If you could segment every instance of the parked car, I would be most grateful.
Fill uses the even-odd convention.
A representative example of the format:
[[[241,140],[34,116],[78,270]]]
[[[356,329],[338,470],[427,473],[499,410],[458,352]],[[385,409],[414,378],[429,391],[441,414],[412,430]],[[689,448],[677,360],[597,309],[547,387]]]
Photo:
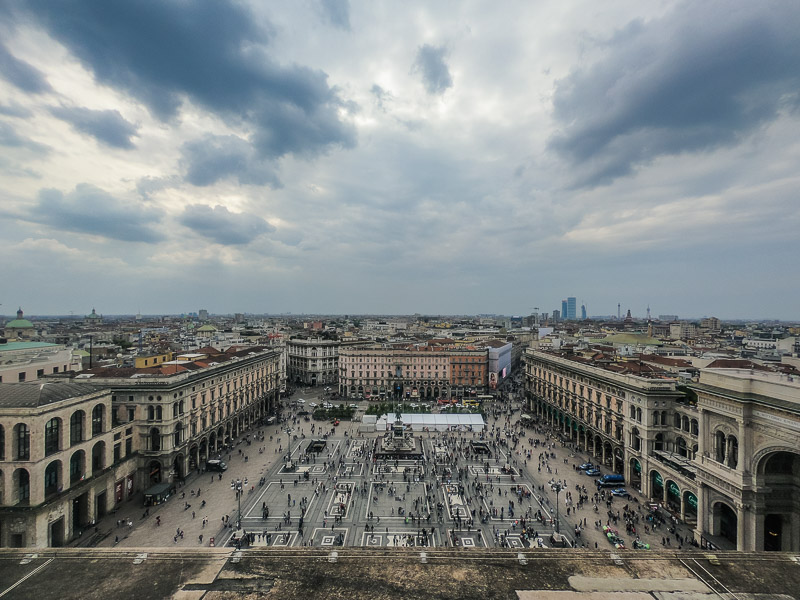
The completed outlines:
[[[579,468],[581,470],[588,470],[596,467],[595,466],[592,462],[588,462],[580,465]]]
[[[349,408],[353,409],[357,409],[358,407],[358,405],[356,404],[351,404],[350,403]]]
[[[626,498],[630,498],[631,496],[629,492],[624,488],[617,488],[611,490],[611,494],[615,496],[618,496]]]
[[[595,467],[591,468],[586,470],[585,474],[591,477],[593,477],[601,475],[601,470]]]
[[[314,408],[318,406],[317,403],[313,402],[310,402],[309,405],[311,408]]]

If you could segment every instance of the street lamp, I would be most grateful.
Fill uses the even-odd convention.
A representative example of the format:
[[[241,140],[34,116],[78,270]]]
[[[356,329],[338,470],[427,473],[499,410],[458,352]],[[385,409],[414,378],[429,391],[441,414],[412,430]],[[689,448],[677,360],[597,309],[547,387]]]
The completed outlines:
[[[556,517],[555,528],[557,533],[560,533],[559,520],[559,493],[564,488],[563,484],[559,481],[551,484],[551,489],[556,492]]]

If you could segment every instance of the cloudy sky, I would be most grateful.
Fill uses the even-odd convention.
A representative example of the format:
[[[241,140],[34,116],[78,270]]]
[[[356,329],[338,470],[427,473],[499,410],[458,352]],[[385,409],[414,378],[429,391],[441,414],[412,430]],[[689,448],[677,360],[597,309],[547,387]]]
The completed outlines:
[[[575,296],[594,314],[615,314],[618,301],[635,315],[672,313],[687,316],[800,318],[800,278],[797,271],[800,236],[800,4],[795,2],[709,1],[378,2],[335,0],[276,2],[0,0],[0,231],[3,261],[0,313],[10,314],[21,304],[28,314],[104,313],[255,312],[522,314],[559,308],[562,297]]]

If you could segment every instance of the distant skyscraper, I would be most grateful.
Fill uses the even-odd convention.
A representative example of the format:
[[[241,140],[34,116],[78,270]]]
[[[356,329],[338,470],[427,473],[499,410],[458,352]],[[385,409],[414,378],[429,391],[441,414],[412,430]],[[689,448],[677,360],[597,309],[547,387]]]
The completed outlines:
[[[575,297],[567,297],[567,314],[563,317],[567,320],[577,320],[577,302]]]
[[[581,320],[586,320],[587,318],[587,312],[585,304],[582,304],[581,307]]]
[[[561,309],[560,314],[561,318],[565,320],[568,319],[568,310],[567,301],[565,298],[561,303]]]
[[[208,320],[208,311],[205,309],[200,309],[199,312],[199,320],[204,321]]]
[[[555,309],[552,314],[552,318],[553,322],[557,322],[560,320],[561,314],[559,310]]]

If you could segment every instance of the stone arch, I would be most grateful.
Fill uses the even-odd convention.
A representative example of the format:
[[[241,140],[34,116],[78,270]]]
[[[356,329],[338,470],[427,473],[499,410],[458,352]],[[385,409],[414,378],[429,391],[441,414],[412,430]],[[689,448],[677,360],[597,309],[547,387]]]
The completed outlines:
[[[13,496],[12,503],[26,505],[30,503],[30,495],[31,491],[30,478],[30,474],[28,470],[24,468],[19,468],[14,471],[12,476]]]
[[[92,423],[91,427],[92,435],[98,435],[102,433],[106,430],[106,408],[104,404],[96,404],[92,410]]]
[[[684,521],[689,524],[696,524],[698,512],[698,500],[696,495],[691,490],[684,490],[683,495],[684,517]]]
[[[92,474],[94,475],[106,468],[106,445],[104,441],[97,441],[92,448]]]
[[[666,497],[666,505],[670,510],[680,514],[681,510],[682,497],[682,493],[677,483],[671,479],[665,481]]]
[[[85,425],[86,419],[84,410],[75,410],[70,416],[70,446],[77,444],[85,440],[86,429]]]
[[[149,449],[152,451],[161,451],[161,437],[160,430],[156,427],[152,427],[149,432]]]
[[[737,546],[738,518],[732,502],[726,498],[719,497],[713,500],[711,504],[711,519],[712,523],[711,532],[712,534],[726,539]]]
[[[45,498],[51,497],[61,491],[62,483],[62,466],[60,460],[52,460],[46,467],[44,473],[44,494]]]
[[[800,490],[800,450],[779,450],[761,455],[756,465],[756,480],[759,488],[765,490],[760,499],[762,518],[757,521],[757,539],[763,538],[763,546],[754,550],[781,551],[800,551],[800,509],[795,500]]]
[[[58,417],[54,417],[45,423],[44,436],[44,455],[49,456],[60,451],[62,447],[63,426],[62,419]]]
[[[183,480],[185,477],[185,467],[184,463],[185,461],[183,453],[179,453],[175,458],[172,466],[174,479],[178,479]]]
[[[70,458],[69,469],[69,479],[71,484],[81,481],[85,477],[86,469],[86,458],[84,450],[78,450],[72,454]]]
[[[653,469],[649,473],[650,483],[650,496],[658,501],[663,501],[664,492],[665,486],[664,488],[665,483],[661,474],[657,470]]]

